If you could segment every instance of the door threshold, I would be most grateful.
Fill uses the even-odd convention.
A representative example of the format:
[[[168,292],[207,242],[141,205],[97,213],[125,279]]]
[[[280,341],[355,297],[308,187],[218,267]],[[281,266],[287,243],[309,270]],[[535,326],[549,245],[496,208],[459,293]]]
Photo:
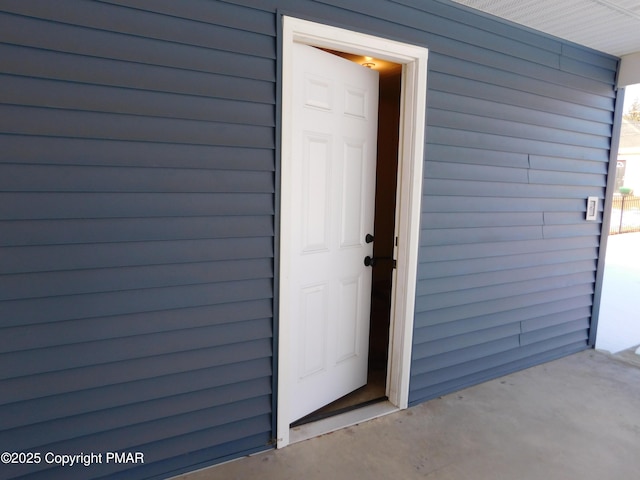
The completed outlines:
[[[324,419],[291,428],[289,442],[290,444],[299,442],[351,426],[389,414],[401,410],[388,401],[375,403]]]

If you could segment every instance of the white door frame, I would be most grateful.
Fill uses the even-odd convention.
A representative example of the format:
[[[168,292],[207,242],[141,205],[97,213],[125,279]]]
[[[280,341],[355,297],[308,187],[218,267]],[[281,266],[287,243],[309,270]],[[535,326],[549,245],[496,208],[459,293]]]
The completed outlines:
[[[393,280],[387,387],[389,402],[399,409],[407,408],[408,402],[418,255],[426,103],[427,49],[420,47],[285,16],[283,20],[282,65],[282,115],[280,231],[287,232],[291,227],[291,187],[293,180],[290,167],[292,160],[292,81],[293,76],[292,45],[297,42],[343,52],[370,56],[402,64],[402,78],[398,178],[396,200],[396,233],[397,243],[395,254],[397,262]],[[290,354],[290,327],[292,320],[288,284],[291,270],[289,235],[280,234],[279,327],[277,405],[277,447],[281,448],[289,444],[289,400],[293,360]]]

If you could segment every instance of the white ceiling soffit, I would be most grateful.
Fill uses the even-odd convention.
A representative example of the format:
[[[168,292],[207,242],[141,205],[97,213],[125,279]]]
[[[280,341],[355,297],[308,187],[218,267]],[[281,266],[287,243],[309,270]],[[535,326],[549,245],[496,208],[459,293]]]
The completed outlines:
[[[552,35],[617,56],[640,52],[640,0],[452,0],[455,2]]]

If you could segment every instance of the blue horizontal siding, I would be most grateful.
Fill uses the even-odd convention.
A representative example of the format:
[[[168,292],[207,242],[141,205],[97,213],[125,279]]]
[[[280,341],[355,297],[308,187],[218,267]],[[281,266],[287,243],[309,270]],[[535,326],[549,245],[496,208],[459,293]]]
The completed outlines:
[[[533,267],[542,268],[550,267],[561,269],[555,266],[573,262],[591,260],[595,263],[598,253],[595,248],[581,248],[577,249],[552,251],[542,253],[538,252],[529,252],[513,255],[504,254],[492,257],[470,259],[450,260],[443,258],[441,262],[430,262],[429,269],[423,269],[418,279],[423,282],[426,278],[435,284],[449,277],[473,276],[497,272],[504,275],[508,275],[516,269],[528,269]],[[496,244],[496,249],[500,248]]]
[[[186,348],[192,349],[216,347],[228,343],[236,343],[269,336],[270,330],[262,319],[229,325],[219,325],[208,328],[192,329],[182,332],[167,332],[135,338],[114,339],[73,345],[66,345],[40,349],[37,360],[29,353],[22,351],[2,356],[11,360],[4,362],[0,375],[7,385],[21,385],[25,383],[23,377],[34,375],[47,382],[49,377],[64,378],[66,373],[58,373],[70,368],[81,369],[75,372],[79,382],[72,388],[77,389],[88,388],[96,382],[89,377],[94,373],[103,373],[103,383],[118,369],[117,362],[126,362],[132,365],[144,365],[147,358],[156,355],[167,355],[179,360],[186,355],[180,350]],[[196,339],[197,335],[213,334],[217,335],[216,342],[205,338]],[[176,341],[176,345],[157,345],[157,341]],[[249,335],[242,331],[243,327],[255,330]],[[86,365],[79,363],[78,358],[84,358],[86,362],[92,362]],[[34,393],[22,392],[20,398]],[[113,351],[112,348],[122,348],[126,351]],[[137,351],[130,351],[132,345],[136,347]],[[136,378],[145,378],[141,372]],[[91,349],[91,355],[86,354]]]
[[[8,413],[2,420],[2,426],[8,430],[31,425],[42,425],[46,423],[80,415],[87,420],[91,413],[119,409],[126,410],[127,405],[140,404],[162,398],[169,398],[189,392],[202,390],[202,386],[197,384],[207,377],[213,380],[207,385],[211,388],[220,388],[245,382],[254,382],[261,377],[268,377],[270,370],[270,364],[268,360],[269,350],[264,341],[245,345],[252,348],[254,354],[246,354],[246,361],[239,358],[229,364],[211,362],[213,366],[200,363],[199,367],[186,371],[169,372],[160,376],[150,376],[146,378],[135,378],[130,382],[99,385],[91,389],[79,389],[74,393],[79,403],[71,405],[64,394],[53,394],[47,397],[24,398],[5,405],[2,410]]]
[[[443,339],[476,332],[479,324],[486,328],[502,327],[511,324],[518,325],[522,333],[544,326],[551,326],[565,322],[590,317],[591,299],[589,295],[580,295],[571,298],[563,299],[536,304],[502,312],[493,312],[483,315],[469,316],[465,318],[420,327],[415,330],[414,337],[416,343],[438,342]]]
[[[552,342],[524,346],[489,356],[482,363],[484,370],[472,367],[479,362],[472,361],[460,366],[455,366],[439,375],[438,378],[432,377],[436,381],[436,385],[422,384],[414,384],[414,394],[419,398],[432,398],[504,375],[538,364],[546,362],[584,350],[586,341],[581,337],[572,336],[562,337]],[[451,375],[452,370],[457,372]]]
[[[244,401],[269,389],[268,377],[252,381],[240,382],[224,386],[156,399],[121,408],[113,408],[96,414],[90,413],[48,421],[46,426],[38,423],[12,431],[6,430],[2,432],[0,441],[11,442],[16,450],[24,450],[31,447],[32,436],[38,436],[42,446],[72,440],[77,437],[94,434],[100,432],[129,427],[133,421],[139,423],[158,420],[216,407],[232,404],[237,401]]]
[[[28,324],[5,328],[3,332],[7,341],[3,346],[2,353],[16,351],[76,344],[113,339],[121,339],[130,336],[157,334],[184,329],[190,329],[270,317],[273,313],[269,299],[243,301],[240,305],[236,303],[227,303],[170,310],[136,313],[126,315],[106,316],[89,319],[85,318],[65,321],[66,330],[54,323],[39,326],[37,332]],[[178,325],[174,320],[177,316],[182,320]]]
[[[126,6],[135,9],[165,14],[170,16],[218,25],[234,29],[274,36],[276,35],[276,26],[272,16],[273,9],[261,10],[259,4],[246,7],[232,3],[220,2],[213,2],[206,0],[200,0],[182,4],[178,4],[171,0],[103,0],[103,3]]]
[[[514,282],[549,278],[566,275],[594,271],[596,266],[594,260],[571,262],[564,260],[564,262],[555,264],[525,268],[519,268],[512,265],[513,269],[505,270],[497,270],[461,276],[441,277],[424,280],[419,280],[417,290],[421,295],[434,294],[467,289],[482,286],[510,284]]]
[[[273,244],[269,236],[261,237],[206,239],[163,241],[103,243],[95,244],[75,244],[4,247],[7,257],[3,264],[6,268],[6,273],[46,272],[51,271],[81,269],[125,267],[151,265],[208,262],[223,260],[271,257],[273,253]]]
[[[3,149],[0,161],[1,284],[0,401],[2,412],[0,442],[4,450],[74,451],[143,450],[147,460],[145,466],[98,466],[89,470],[61,469],[50,465],[24,466],[2,471],[1,478],[94,478],[109,474],[142,479],[248,451],[268,448],[272,435],[273,292],[274,262],[275,29],[272,15],[229,4],[208,1],[209,19],[183,18],[128,6],[72,0],[56,6],[48,2],[6,4],[1,15],[0,133]]]
[[[168,143],[181,144],[208,145],[212,143],[228,146],[248,146],[255,148],[272,148],[274,144],[274,133],[272,128],[248,125],[231,125],[221,122],[211,122],[153,117],[145,118],[117,113],[107,113],[81,112],[74,110],[67,110],[7,105],[3,107],[7,116],[0,121],[0,128],[7,133],[42,136],[108,139],[112,138],[129,141],[154,141],[158,139],[158,131],[164,131],[163,140]]]
[[[273,171],[275,163],[272,150],[255,148],[247,146],[193,145],[179,145],[164,143],[160,137],[154,142],[132,142],[110,139],[90,139],[45,137],[28,135],[8,135],[0,134],[6,156],[2,157],[0,163],[14,163],[39,165],[110,166],[168,168],[176,168],[176,158],[180,158],[179,169]],[[180,170],[170,170],[176,174]]]
[[[269,298],[273,295],[272,278],[245,280],[214,283],[115,291],[111,292],[87,293],[80,295],[68,295],[57,297],[42,297],[14,300],[7,300],[0,304],[0,314],[5,320],[4,325],[8,326],[63,321],[71,319],[96,317],[159,310],[183,308],[229,302],[240,302],[259,299]]]
[[[579,48],[562,45],[558,66],[538,66],[545,61],[524,54],[507,70],[497,56],[489,54],[471,63],[447,54],[432,57],[428,119],[421,241],[410,403],[416,402],[502,374],[525,364],[548,359],[586,347],[589,328],[602,215],[594,222],[585,222],[586,196],[604,197],[614,101],[615,61],[596,53],[581,54]],[[401,1],[416,6],[412,0]]]
[[[3,8],[13,12],[0,14],[0,23],[6,43],[16,43],[32,47],[44,47],[58,51],[153,64],[157,62],[175,67],[194,69],[196,65],[205,71],[215,69],[216,65],[211,63],[212,55],[219,55],[219,51],[249,55],[253,57],[275,59],[275,38],[270,35],[265,35],[199,22],[125,8],[117,8],[100,3],[96,5],[70,0],[61,0],[58,8],[51,8],[41,4],[37,17],[29,16],[35,6],[18,3]],[[34,33],[25,40],[23,32],[24,28],[33,29]],[[222,56],[212,60],[238,60],[231,56]],[[83,42],[74,42],[75,35],[82,35]]]
[[[163,93],[151,91],[143,91],[110,86],[103,86],[78,83],[70,83],[57,80],[36,79],[17,75],[2,75],[1,81],[4,87],[0,94],[0,103],[19,105],[38,106],[46,103],[49,108],[55,108],[93,112],[115,112],[132,115],[146,115],[158,117],[261,126],[274,126],[274,105],[247,102],[203,96]]]
[[[4,191],[61,192],[155,192],[165,193],[182,192],[231,192],[239,194],[250,193],[274,193],[273,174],[269,172],[256,172],[239,170],[171,169],[156,168],[150,169],[93,167],[83,166],[65,166],[6,164],[2,166],[6,174],[0,182],[0,186]]]
[[[146,59],[143,54],[140,59],[117,58],[98,58],[90,52],[83,54],[72,51],[48,51],[45,44],[36,47],[8,44],[1,44],[0,51],[3,56],[3,72],[18,75],[30,76],[91,84],[130,87],[154,91],[162,91],[266,103],[276,100],[272,82],[275,77],[275,62],[269,59],[264,62],[266,69],[257,69],[255,57],[247,56],[244,65],[240,65],[236,62],[230,62],[227,55],[222,58],[207,58],[204,66],[178,64],[169,66],[141,61]],[[261,76],[250,72],[262,72]],[[122,51],[127,51],[124,46]]]
[[[53,245],[75,243],[128,242],[136,241],[160,241],[182,239],[189,240],[211,238],[259,237],[273,235],[273,221],[269,216],[246,215],[235,217],[231,216],[205,217],[183,217],[119,219],[46,220],[0,221],[0,229],[8,233],[0,239],[0,246],[39,245]]]
[[[52,272],[43,272],[11,275],[11,279],[0,279],[0,300],[14,300],[30,298],[48,297],[101,292],[113,292],[131,289],[161,288],[171,286],[209,284],[225,281],[239,281],[273,277],[272,263],[270,259],[255,259],[237,260],[210,262],[201,262],[194,264],[179,264],[92,270]]]
[[[154,356],[132,359],[120,363],[116,362],[95,365],[91,365],[93,358],[76,359],[77,364],[83,361],[89,364],[70,370],[46,372],[47,367],[40,365],[45,372],[35,376],[8,378],[2,382],[7,388],[2,400],[7,403],[18,402],[51,395],[70,395],[85,389],[90,389],[121,383],[138,381],[150,378],[205,368],[221,363],[244,362],[258,357],[266,357],[270,356],[269,338],[251,341],[255,334],[246,334],[248,341],[241,346],[238,337],[234,338],[234,346],[226,345],[201,348],[165,354],[162,363]],[[139,339],[132,339],[132,344]]]
[[[36,193],[27,193],[23,192],[0,193],[0,217],[4,220],[36,220],[92,218],[185,217],[270,214],[274,211],[270,193],[227,192],[221,193],[173,193],[167,192],[162,194],[146,193],[96,193],[92,192]]]

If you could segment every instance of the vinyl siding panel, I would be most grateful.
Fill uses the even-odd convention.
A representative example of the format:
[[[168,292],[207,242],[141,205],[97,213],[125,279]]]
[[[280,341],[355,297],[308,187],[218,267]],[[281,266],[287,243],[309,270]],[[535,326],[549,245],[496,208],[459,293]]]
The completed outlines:
[[[13,12],[0,14],[0,20],[7,43],[14,43],[39,48],[45,47],[58,51],[153,64],[157,63],[175,67],[206,71],[218,68],[210,61],[224,59],[219,52],[209,53],[209,49],[250,55],[258,57],[275,59],[275,41],[274,37],[201,22],[191,21],[125,8],[117,8],[100,3],[96,5],[72,0],[63,0],[56,9],[39,2],[29,5],[17,3],[4,9]],[[35,34],[24,40],[23,28],[34,29]],[[84,42],[74,42],[74,35],[82,35]],[[38,18],[28,16],[34,9],[38,10]]]
[[[144,451],[145,465],[101,465],[86,469],[62,469],[40,464],[2,471],[0,478],[112,478],[162,478],[271,447],[274,434],[274,357],[277,329],[274,309],[277,268],[278,82],[277,11],[429,48],[426,137],[418,277],[410,391],[410,404],[586,348],[602,219],[585,223],[586,196],[604,196],[615,95],[613,86],[618,59],[440,1],[404,0],[183,0],[32,1],[3,4],[0,15],[0,281],[0,445],[2,450],[77,451]]]
[[[163,265],[109,269],[53,272],[43,272],[12,275],[10,281],[0,278],[0,300],[12,300],[37,297],[48,297],[89,293],[117,291],[138,288],[153,288],[182,285],[208,284],[223,281],[238,281],[262,277],[269,278],[273,275],[271,259],[252,259],[250,260],[235,260],[212,262],[201,262],[194,264]]]
[[[272,73],[263,75],[264,78],[256,78],[253,57],[247,56],[246,65],[234,68],[235,62],[224,62],[225,58],[220,59],[222,67],[213,72],[198,70],[191,70],[187,64],[184,69],[154,64],[129,62],[118,58],[95,58],[89,53],[85,55],[40,49],[23,47],[18,45],[0,45],[0,51],[3,55],[3,70],[7,73],[26,76],[35,75],[50,79],[65,80],[76,82],[136,88],[153,91],[164,91],[189,95],[206,96],[264,103],[274,100],[273,84],[267,80],[273,75],[276,63],[270,60],[267,64]],[[215,57],[212,62],[217,64]]]
[[[272,13],[273,9],[261,12],[259,4],[248,7],[220,2],[212,2],[208,0],[194,0],[181,6],[170,0],[104,0],[105,3],[127,6],[132,8],[164,14],[174,17],[193,20],[240,30],[274,36],[276,35],[276,28]]]
[[[145,311],[185,308],[213,303],[239,302],[272,297],[272,285],[269,279],[252,279],[252,280],[207,284],[164,287],[83,294],[79,296],[71,295],[56,297],[43,297],[5,301],[0,307],[0,313],[6,320],[7,326],[61,321],[86,317],[96,317],[110,315],[135,313]]]
[[[468,274],[464,278],[454,277],[442,277],[426,280],[420,280],[417,287],[419,294],[433,294],[466,289],[475,287],[481,285],[503,285],[514,282],[540,278],[548,278],[556,276],[593,271],[595,266],[593,261],[585,261],[581,262],[564,263],[561,270],[555,264],[537,267],[523,268],[515,268],[511,270],[492,271],[474,274]]]
[[[43,165],[8,165],[3,167],[7,174],[0,185],[6,191],[42,191],[47,185],[51,192],[110,192],[114,193],[133,192],[164,192],[168,193],[181,192],[231,192],[240,194],[249,193],[273,193],[273,173],[267,172],[196,169],[183,170],[155,168],[150,171],[144,169],[73,166],[72,167]],[[232,187],[237,183],[237,191]]]
[[[209,375],[216,380],[211,384],[212,388],[222,387],[226,384],[242,384],[264,375],[270,368],[269,363],[262,358],[253,358],[264,354],[264,343],[247,344],[254,349],[253,355],[246,353],[246,360],[236,358],[235,364],[211,363],[215,366],[208,366],[184,372],[179,371],[160,376],[144,378],[135,382],[140,388],[130,389],[131,384],[105,384],[93,389],[77,391],[76,397],[83,402],[76,405],[61,400],[58,395],[45,401],[40,398],[26,398],[18,402],[9,404],[5,409],[10,414],[3,421],[4,428],[10,429],[24,425],[39,425],[43,422],[109,409],[125,407],[138,401],[143,402],[156,398],[172,397],[179,394],[199,390],[189,385],[189,381],[205,378]]]
[[[179,167],[186,169],[195,168],[208,169],[261,171],[273,171],[275,164],[272,151],[268,149],[257,149],[249,147],[230,147],[214,145],[176,145],[158,142],[127,142],[127,141],[45,137],[38,137],[38,142],[33,142],[33,138],[27,135],[1,135],[6,157],[3,157],[4,162],[39,165],[43,164],[97,166],[160,167],[174,168],[176,164],[176,157],[180,158]]]
[[[8,328],[4,332],[8,341],[3,347],[2,353],[39,348],[77,344],[85,342],[122,338],[131,335],[158,334],[175,330],[175,317],[179,314],[181,321],[180,326],[184,329],[190,329],[218,325],[228,324],[235,320],[243,322],[269,317],[272,313],[269,300],[244,301],[241,306],[231,303],[212,306],[194,307],[187,309],[166,310],[161,312],[144,312],[120,316],[104,317],[66,321],[64,325],[69,328],[65,331],[55,324],[40,326],[37,331],[26,324]]]
[[[141,242],[126,242],[80,245],[71,244],[65,245],[40,245],[20,247],[4,247],[3,251],[8,253],[3,261],[8,273],[21,273],[60,270],[64,267],[71,269],[101,268],[144,265],[167,264],[174,264],[180,261],[187,262],[213,261],[227,259],[261,258],[273,255],[273,244],[269,237],[204,239],[183,241]],[[79,254],[72,258],[74,252]]]
[[[432,392],[439,392],[435,395],[440,395],[463,388],[469,385],[481,382],[541,363],[584,350],[586,341],[584,334],[580,333],[557,338],[551,341],[524,346],[489,355],[483,358],[481,362],[473,360],[446,368],[430,375],[434,383],[415,383],[414,388],[418,395],[432,395]]]
[[[273,207],[270,203],[271,194],[261,193],[168,193],[160,197],[151,193],[120,193],[116,196],[110,193],[77,192],[65,193],[19,193],[0,193],[0,215],[7,220],[26,219],[33,220],[83,218],[92,215],[101,218],[161,217],[166,216],[178,217],[187,216],[213,216],[234,214],[238,215],[259,213],[266,214],[273,214]]]
[[[545,266],[574,261],[589,260],[594,264],[597,257],[597,252],[595,248],[582,248],[565,251],[554,251],[542,253],[532,253],[512,255],[505,254],[489,258],[482,258],[435,262],[429,263],[429,269],[422,270],[419,280],[428,279],[436,283],[444,281],[449,276],[457,277],[464,276],[472,277],[477,274],[488,274],[494,272],[505,272],[505,274],[515,269],[533,267],[545,268]]]
[[[247,16],[247,30],[103,3],[71,1],[64,5],[45,2],[7,4],[0,16],[3,68],[0,78],[0,132],[3,150],[0,160],[0,233],[1,408],[0,444],[4,450],[55,451],[144,451],[146,465],[98,465],[90,470],[90,478],[119,474],[124,478],[147,478],[270,447],[272,432],[275,87],[275,40],[272,15]],[[88,471],[41,464],[3,470],[1,478],[87,478]],[[227,5],[226,18],[253,10]],[[249,30],[258,22],[265,25],[261,32]]]
[[[20,239],[26,238],[21,245],[33,245],[133,241],[137,241],[216,238],[255,237],[273,235],[272,218],[259,216],[243,216],[226,218],[222,217],[205,217],[183,218],[179,217],[120,219],[45,220],[5,221],[0,222],[0,229],[8,232],[0,242],[0,246],[20,246]]]
[[[157,131],[163,131],[166,135],[163,140],[169,143],[205,145],[212,141],[227,146],[245,145],[247,139],[252,139],[249,146],[253,148],[266,148],[273,147],[273,129],[265,127],[231,125],[224,123],[204,122],[189,120],[178,120],[159,118],[141,118],[122,114],[83,112],[45,109],[29,107],[4,106],[11,121],[0,123],[0,128],[9,133],[49,136],[107,139],[111,138],[129,141],[150,141],[157,140]]]
[[[242,101],[164,93],[145,91],[135,91],[118,87],[89,85],[77,83],[73,84],[55,80],[34,79],[16,75],[3,75],[1,80],[5,88],[0,93],[0,102],[8,104],[37,106],[47,102],[48,106],[62,109],[99,112],[111,112],[115,110],[124,114],[173,118],[194,119],[204,121],[251,125],[273,126],[274,118],[274,110],[272,105],[264,104],[253,104]]]
[[[487,52],[471,61],[438,52],[430,57],[426,152],[420,261],[418,279],[410,403],[416,402],[531,364],[585,348],[587,343],[601,222],[585,222],[586,196],[604,197],[611,130],[615,63],[593,54],[580,55],[575,48],[567,49],[572,58],[566,61],[564,44],[560,52],[559,69],[524,52],[507,71],[500,56]],[[402,1],[415,6],[418,2]]]
[[[548,251],[557,251],[562,252],[576,248],[598,247],[597,239],[583,238],[573,240],[566,240],[558,239],[554,240],[534,241],[512,243],[486,243],[474,245],[474,252],[469,252],[467,248],[463,245],[446,245],[421,249],[422,258],[430,260],[459,260],[477,258],[483,259],[484,257],[492,259],[503,255],[536,253]],[[479,253],[481,257],[473,257]]]
[[[507,325],[511,323],[520,324],[522,332],[526,332],[533,325],[550,325],[590,316],[590,296],[582,295],[567,300],[563,299],[529,307],[524,307],[502,313],[494,313],[456,320],[417,329],[414,336],[418,342],[427,339],[434,342],[449,336],[455,336],[477,331],[478,322],[488,328]]]

